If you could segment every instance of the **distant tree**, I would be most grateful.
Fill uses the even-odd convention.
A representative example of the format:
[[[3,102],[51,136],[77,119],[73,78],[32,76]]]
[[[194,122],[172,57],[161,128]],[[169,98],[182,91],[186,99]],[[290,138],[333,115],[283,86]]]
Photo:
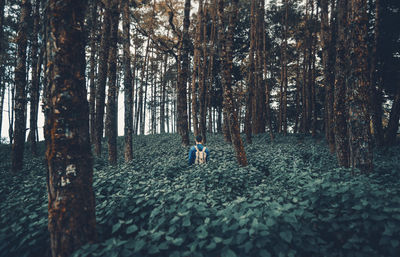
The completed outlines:
[[[180,44],[178,52],[178,67],[177,96],[177,124],[178,132],[182,139],[182,145],[186,146],[189,145],[188,123],[187,104],[187,93],[186,95],[187,87],[188,55],[190,50],[189,48],[190,40],[188,32],[189,32],[190,18],[190,0],[185,0],[184,15],[182,36],[180,40]]]
[[[15,69],[15,116],[14,139],[12,147],[11,160],[12,158],[12,171],[16,172],[21,170],[23,166],[23,162],[26,128],[26,103],[27,99],[26,95],[27,79],[26,70],[27,48],[28,22],[31,12],[31,4],[29,0],[22,0],[21,5],[20,21],[16,40],[17,44],[17,65]]]
[[[97,61],[96,60],[96,55],[98,52],[97,35],[99,30],[97,26],[98,24],[98,0],[90,0],[89,11],[88,31],[89,35],[90,56],[89,59],[89,72],[88,76],[89,82],[89,103],[90,129],[91,143],[95,143],[96,127],[95,119],[96,115],[95,111],[96,101],[96,86],[95,82],[96,68]]]
[[[373,171],[372,147],[370,129],[369,106],[369,99],[370,85],[368,65],[367,30],[367,23],[368,21],[366,0],[351,0],[351,6],[348,24],[350,28],[350,61],[351,73],[347,89],[348,120],[347,122],[349,134],[350,164],[351,167],[360,169],[362,172],[367,173]]]
[[[50,90],[46,91],[47,102],[45,120],[46,155],[48,175],[47,185],[48,191],[48,227],[50,234],[51,251],[53,257],[68,257],[77,249],[83,245],[95,240],[96,230],[94,193],[92,187],[93,172],[92,167],[92,158],[89,131],[89,112],[85,80],[85,37],[83,28],[86,5],[85,1],[64,0],[64,1],[49,0],[48,7],[48,26],[49,37],[46,45],[47,51],[48,65],[46,70]]]
[[[113,165],[117,163],[117,94],[118,90],[117,77],[117,71],[118,33],[119,15],[120,17],[119,4],[120,0],[109,0],[109,6],[106,7],[110,9],[110,25],[111,27],[110,32],[109,45],[108,70],[107,74],[108,78],[108,91],[107,98],[106,115],[105,134],[107,139],[108,147],[108,157],[109,163]]]

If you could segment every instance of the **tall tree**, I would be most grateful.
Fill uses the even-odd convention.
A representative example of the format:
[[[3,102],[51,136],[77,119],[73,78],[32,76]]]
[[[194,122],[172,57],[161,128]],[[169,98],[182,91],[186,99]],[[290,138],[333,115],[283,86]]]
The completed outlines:
[[[110,33],[110,39],[109,41],[110,45],[108,61],[108,91],[107,98],[106,115],[105,134],[107,139],[108,147],[108,159],[110,164],[117,164],[117,96],[118,92],[117,75],[117,58],[118,44],[117,46],[118,38],[118,28],[120,12],[119,11],[119,4],[120,0],[109,0],[109,6],[111,14],[110,17],[111,26]]]
[[[125,125],[124,123],[125,153],[125,161],[128,162],[133,159],[132,138],[133,134],[133,94],[132,90],[133,86],[132,81],[131,62],[130,51],[130,15],[129,0],[123,0],[123,36],[124,34],[123,43],[123,54],[124,76],[124,102],[125,108],[124,117]]]
[[[4,18],[5,0],[0,0],[0,63],[4,64],[3,63],[4,57],[4,49],[3,45],[4,43],[4,37],[3,39],[4,33],[4,28],[3,30],[4,22]],[[3,79],[5,68],[4,70],[4,65],[1,65],[0,70],[0,141],[1,139],[1,135],[2,135],[1,131],[3,118],[3,108],[5,93],[5,83],[3,83]]]
[[[102,147],[102,142],[104,126],[104,117],[105,99],[105,95],[107,76],[107,69],[109,52],[110,44],[109,40],[110,36],[111,10],[109,6],[108,0],[103,3],[103,20],[100,46],[99,53],[99,59],[98,76],[96,89],[95,110],[95,127],[94,146],[95,154],[99,156],[101,155]]]
[[[33,21],[34,21],[32,34],[31,41],[31,47],[32,75],[30,91],[30,130],[28,139],[31,145],[31,151],[33,155],[36,155],[37,151],[36,147],[37,129],[38,110],[39,100],[39,81],[41,69],[41,57],[38,61],[38,50],[39,46],[38,41],[39,23],[40,17],[39,10],[40,4],[40,0],[35,0],[35,10],[33,14]]]
[[[256,6],[256,0],[251,0],[250,15],[250,33],[249,37],[250,41],[249,56],[248,70],[247,83],[246,102],[245,123],[245,129],[246,139],[247,143],[252,144],[252,132],[253,128],[252,123],[254,118],[253,116],[253,111],[254,85],[255,80],[254,76],[255,70],[255,59],[254,61],[255,44],[256,24],[255,20],[256,14],[255,16]]]
[[[94,193],[92,187],[93,172],[89,133],[89,114],[85,81],[85,39],[83,27],[86,1],[67,0],[63,1],[49,0],[48,10],[49,30],[49,35],[47,44],[48,60],[47,74],[49,82],[49,89],[46,93],[47,100],[45,127],[47,169],[48,169],[47,183],[49,204],[48,205],[48,228],[50,233],[51,251],[53,257],[68,257],[77,249],[88,242],[93,242],[96,236],[95,223]]]
[[[177,128],[182,140],[182,145],[186,146],[189,145],[188,121],[187,106],[187,82],[188,56],[190,44],[189,32],[190,18],[190,7],[191,5],[190,0],[185,0],[184,15],[182,36],[180,42],[178,57],[178,67],[177,96]]]
[[[349,167],[349,152],[347,122],[348,111],[346,105],[346,92],[347,82],[346,80],[348,76],[349,64],[347,59],[348,53],[348,29],[347,25],[348,7],[348,0],[338,0],[337,13],[337,17],[338,35],[336,43],[336,60],[335,73],[334,96],[334,134],[336,152],[337,158],[340,166]]]
[[[321,0],[321,39],[322,57],[322,61],[324,80],[323,80],[326,93],[325,102],[326,115],[325,120],[325,128],[326,138],[329,144],[331,152],[335,151],[334,139],[333,108],[333,104],[334,98],[333,94],[334,90],[332,77],[333,71],[333,67],[330,60],[332,57],[331,44],[333,44],[332,40],[335,38],[332,35],[332,31],[329,24],[328,0]]]
[[[367,39],[368,35],[367,26],[368,19],[367,12],[367,5],[366,0],[351,0],[351,10],[348,24],[351,30],[350,51],[350,67],[352,67],[351,74],[348,85],[347,90],[348,120],[350,159],[350,166],[359,169],[365,173],[371,172],[373,169],[372,150],[370,130],[369,105],[369,98],[370,86],[368,64],[368,56]]]
[[[90,31],[90,58],[89,63],[90,67],[89,74],[89,103],[90,129],[91,143],[95,142],[96,128],[95,117],[96,87],[95,81],[96,65],[96,54],[98,51],[97,44],[96,46],[98,30],[97,25],[97,20],[98,0],[90,0],[90,22],[88,24]]]
[[[26,77],[27,40],[28,28],[28,21],[31,11],[31,4],[29,0],[21,0],[21,13],[16,42],[17,42],[17,64],[15,70],[15,116],[14,139],[11,156],[12,160],[12,171],[16,172],[21,170],[23,166],[24,146],[25,143],[26,127],[26,87],[27,82]]]
[[[224,0],[218,0],[219,31],[219,38],[222,49],[221,55],[222,61],[222,81],[224,92],[224,104],[226,112],[227,125],[229,126],[232,139],[232,142],[236,152],[236,157],[240,166],[247,166],[247,159],[240,133],[239,125],[233,97],[232,88],[233,51],[233,37],[236,24],[236,19],[238,11],[238,0],[233,0],[229,16],[228,32],[224,32],[225,25],[224,22],[225,17],[224,12]]]

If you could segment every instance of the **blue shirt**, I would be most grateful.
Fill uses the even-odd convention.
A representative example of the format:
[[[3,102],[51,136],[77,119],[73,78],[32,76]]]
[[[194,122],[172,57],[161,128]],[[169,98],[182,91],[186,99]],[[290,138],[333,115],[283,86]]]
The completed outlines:
[[[192,146],[190,149],[189,153],[188,164],[191,165],[195,162],[196,156],[196,150],[195,146]],[[209,157],[209,151],[207,147],[205,151],[206,153],[206,160],[208,163]],[[198,147],[199,151],[202,151],[204,146],[201,144],[197,144],[197,149]]]

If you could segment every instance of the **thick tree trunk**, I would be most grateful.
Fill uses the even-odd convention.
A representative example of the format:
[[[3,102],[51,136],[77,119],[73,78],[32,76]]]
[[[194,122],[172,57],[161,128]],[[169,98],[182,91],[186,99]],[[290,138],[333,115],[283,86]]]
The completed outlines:
[[[119,10],[119,0],[110,0],[110,9],[111,15],[110,19],[111,23],[110,38],[109,42],[110,46],[108,61],[108,90],[106,112],[106,117],[105,132],[107,140],[108,146],[108,160],[111,165],[115,165],[117,162],[117,98],[118,85],[117,84],[117,46],[118,36]]]
[[[188,65],[189,41],[190,10],[190,0],[185,0],[184,16],[182,37],[180,41],[179,51],[178,56],[178,68],[177,97],[177,128],[182,140],[182,145],[187,146],[189,145],[188,121],[187,106],[187,81]]]
[[[247,166],[247,159],[242,140],[240,136],[240,131],[232,92],[232,80],[233,58],[233,36],[236,20],[238,10],[237,9],[238,0],[233,1],[229,15],[229,20],[228,31],[224,34],[224,4],[223,0],[218,0],[219,29],[219,39],[222,46],[222,57],[223,69],[222,82],[224,90],[224,104],[230,129],[233,145],[235,149],[237,161],[240,166]]]
[[[68,257],[77,249],[86,243],[95,241],[96,231],[94,196],[92,188],[92,156],[90,147],[87,93],[85,85],[85,42],[83,30],[85,9],[86,5],[84,1],[61,1],[49,0],[49,6],[50,34],[47,45],[48,59],[47,75],[49,80],[49,90],[47,91],[48,103],[45,122],[46,154],[48,174],[47,186],[48,190],[48,228],[50,233],[51,251],[53,257]]]
[[[348,4],[348,0],[339,0],[337,9],[338,17],[337,21],[338,27],[338,35],[336,45],[336,58],[335,75],[334,98],[334,126],[336,154],[340,166],[349,167],[349,150],[347,124],[346,122],[348,115],[348,111],[346,105],[346,93],[347,81],[349,65],[347,61],[348,51],[348,37],[347,18],[348,12],[347,8]]]
[[[371,116],[373,127],[375,143],[379,146],[382,146],[384,142],[383,128],[382,121],[383,112],[382,103],[383,102],[382,93],[381,83],[378,83],[380,75],[380,68],[378,64],[378,54],[379,56],[378,47],[378,42],[380,42],[381,11],[380,2],[379,0],[375,0],[375,20],[374,37],[371,55],[370,68],[371,94],[370,93],[371,111]]]
[[[350,166],[359,169],[364,173],[368,173],[373,170],[372,149],[370,130],[369,105],[368,96],[370,91],[369,72],[368,67],[367,28],[368,17],[367,16],[367,5],[365,0],[352,0],[350,17],[348,24],[351,30],[350,56],[351,60],[350,65],[352,69],[347,91],[347,102],[349,109],[348,123],[350,155]]]
[[[97,42],[96,37],[98,29],[97,26],[97,11],[98,3],[97,5],[98,0],[91,0],[90,13],[90,19],[91,23],[90,28],[90,55],[89,86],[89,101],[90,131],[91,143],[95,142],[95,136],[96,132],[95,123],[96,90],[95,80],[96,66],[96,54],[97,50],[96,43]]]
[[[102,150],[102,142],[104,126],[104,119],[105,97],[105,93],[107,77],[107,69],[110,44],[110,27],[111,11],[107,3],[104,9],[102,35],[99,52],[99,58],[98,77],[96,91],[96,106],[95,131],[94,144],[95,154],[100,157]]]
[[[3,81],[4,72],[5,70],[4,65],[1,65],[0,68],[0,139],[1,141],[2,131],[3,111],[5,91],[5,84]],[[4,49],[3,44],[4,38],[3,40],[4,32],[3,26],[4,24],[4,16],[5,0],[0,0],[0,63],[4,64],[3,63],[4,57]]]
[[[130,46],[130,17],[129,0],[123,0],[123,33],[124,37],[123,50],[124,79],[124,103],[125,107],[124,118],[124,128],[125,150],[125,161],[128,162],[133,159],[132,138],[133,134],[133,109],[132,74],[131,69]]]
[[[254,112],[253,109],[255,83],[254,72],[255,74],[255,62],[254,58],[255,46],[255,35],[256,29],[255,14],[256,0],[251,0],[250,19],[250,33],[249,37],[250,39],[249,60],[248,69],[247,84],[246,101],[245,124],[244,128],[246,136],[246,142],[251,145],[252,141],[253,124],[255,117],[253,117]]]
[[[28,21],[31,11],[31,4],[29,0],[22,0],[21,5],[21,10],[20,21],[18,30],[16,44],[17,42],[17,64],[15,70],[15,116],[14,139],[11,156],[12,162],[12,166],[11,168],[13,172],[19,172],[23,167],[23,162],[26,128],[26,86],[27,82],[26,77],[27,40],[28,28]]]
[[[199,110],[200,120],[199,129],[203,139],[203,143],[206,143],[207,140],[206,133],[207,128],[206,123],[207,110],[206,87],[207,89],[205,78],[206,80],[207,58],[207,48],[206,44],[207,36],[207,30],[205,18],[206,14],[203,10],[201,13],[201,31],[203,32],[202,39],[202,62],[200,67],[199,78]],[[204,5],[202,9],[205,9]]]

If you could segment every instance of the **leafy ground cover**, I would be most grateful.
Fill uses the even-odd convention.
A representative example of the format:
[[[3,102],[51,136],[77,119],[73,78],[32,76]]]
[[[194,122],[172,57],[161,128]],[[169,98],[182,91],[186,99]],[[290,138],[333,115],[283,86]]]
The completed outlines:
[[[187,148],[180,147],[178,135],[150,135],[134,137],[134,162],[126,164],[121,160],[116,167],[108,166],[103,158],[96,158],[94,168],[94,188],[96,195],[96,209],[98,236],[97,243],[84,246],[75,252],[73,256],[198,256],[210,257],[259,256],[265,257],[302,256],[336,257],[343,256],[399,256],[400,244],[400,146],[375,151],[375,172],[370,175],[362,175],[350,170],[337,167],[335,157],[330,154],[324,141],[298,135],[279,137],[271,144],[266,135],[257,136],[252,145],[245,146],[250,164],[246,168],[238,167],[231,147],[224,143],[221,135],[210,135],[207,146],[211,151],[211,160],[207,165],[188,167],[187,162]],[[9,174],[9,148],[0,144],[0,256],[44,256],[48,254],[46,171],[43,158],[27,157],[24,171],[16,175]]]

